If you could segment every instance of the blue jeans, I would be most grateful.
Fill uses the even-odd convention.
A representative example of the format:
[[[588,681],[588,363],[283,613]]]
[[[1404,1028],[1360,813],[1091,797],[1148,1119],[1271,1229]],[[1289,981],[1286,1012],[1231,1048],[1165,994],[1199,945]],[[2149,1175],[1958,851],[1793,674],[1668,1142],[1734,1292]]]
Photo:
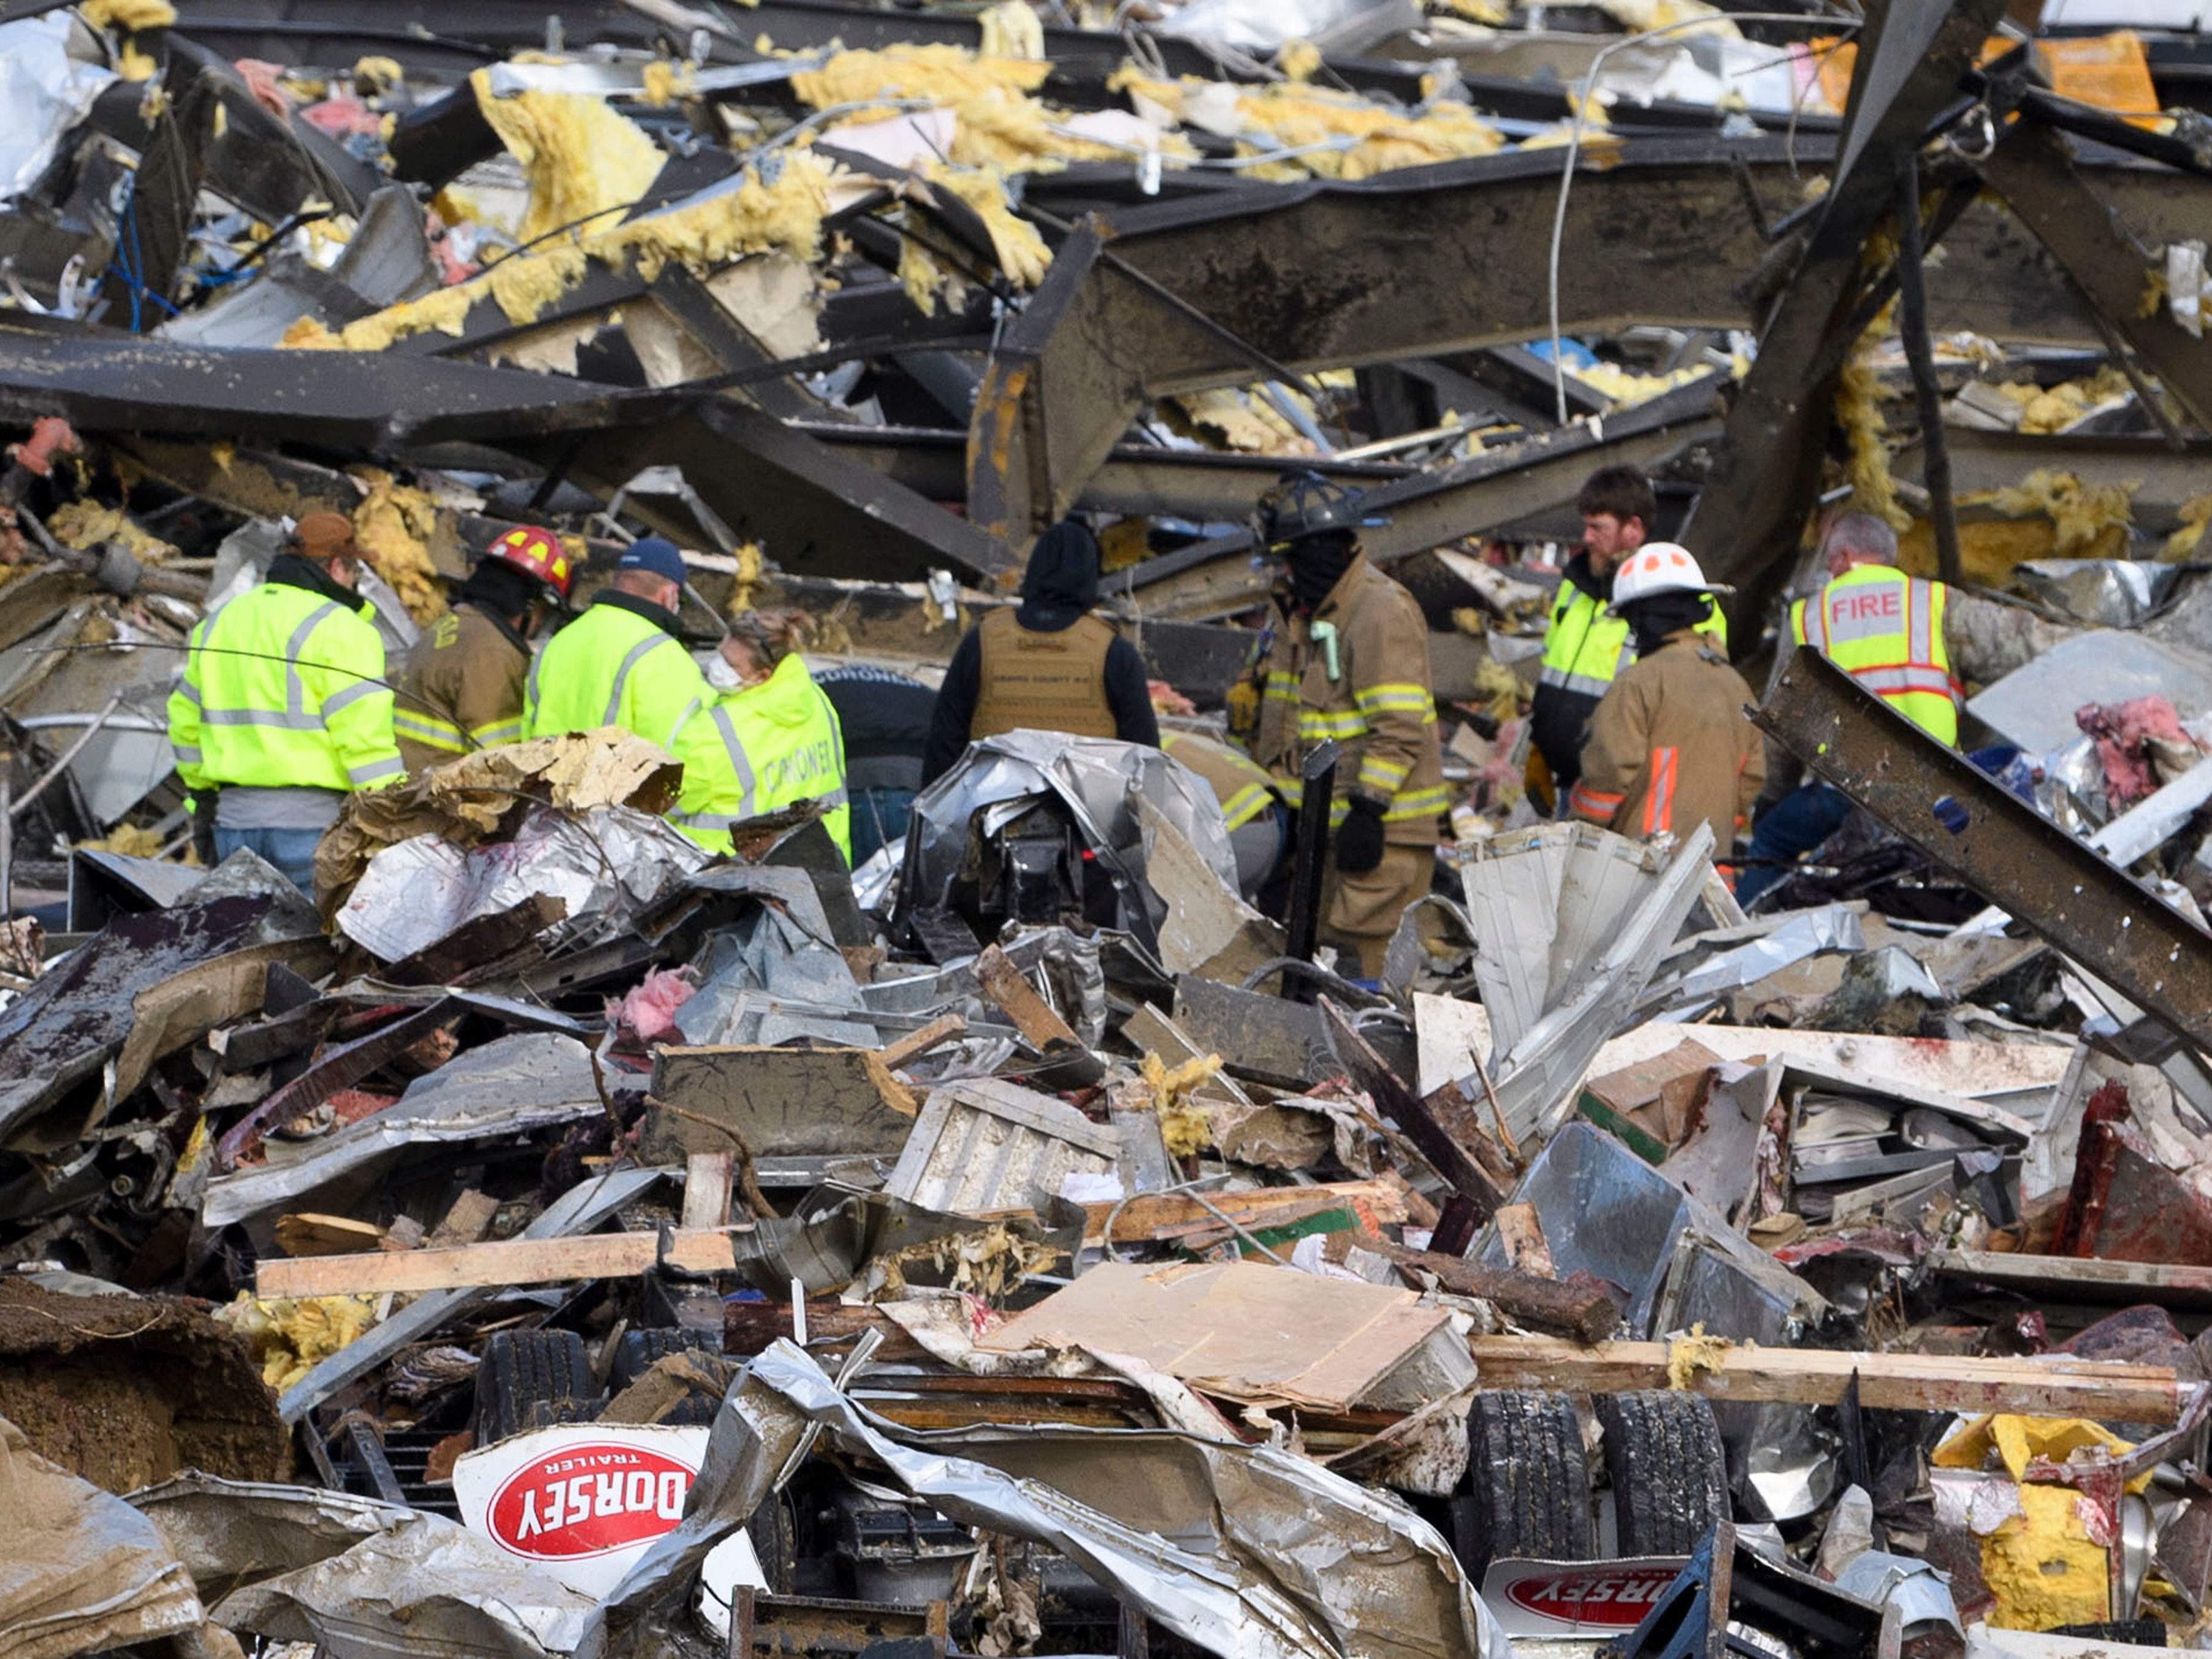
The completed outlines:
[[[217,860],[225,860],[241,848],[249,848],[276,869],[312,898],[313,884],[313,854],[324,832],[313,829],[229,829],[217,826],[213,832]]]
[[[905,838],[911,805],[916,793],[914,789],[878,787],[854,788],[850,791],[849,823],[853,867],[856,868],[885,845],[902,843]]]
[[[1782,799],[1757,818],[1751,841],[1751,862],[1738,877],[1735,891],[1739,903],[1747,908],[1765,891],[1790,875],[1790,866],[1799,856],[1819,847],[1845,822],[1853,806],[1849,796],[1824,782],[1808,781]]]

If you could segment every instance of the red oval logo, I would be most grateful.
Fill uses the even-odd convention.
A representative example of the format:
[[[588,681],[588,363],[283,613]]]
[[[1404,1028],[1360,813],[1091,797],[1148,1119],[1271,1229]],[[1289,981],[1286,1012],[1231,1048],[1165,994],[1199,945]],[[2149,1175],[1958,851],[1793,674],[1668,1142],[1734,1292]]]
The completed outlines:
[[[1679,1573],[1674,1569],[1595,1566],[1532,1577],[1515,1582],[1505,1591],[1510,1601],[1527,1612],[1559,1621],[1630,1629],[1640,1623],[1651,1607],[1674,1582]]]
[[[584,1443],[536,1460],[511,1474],[493,1496],[485,1522],[494,1540],[515,1553],[547,1559],[572,1559],[603,1554],[658,1537],[678,1523],[695,1472],[691,1466],[659,1451],[617,1443]]]

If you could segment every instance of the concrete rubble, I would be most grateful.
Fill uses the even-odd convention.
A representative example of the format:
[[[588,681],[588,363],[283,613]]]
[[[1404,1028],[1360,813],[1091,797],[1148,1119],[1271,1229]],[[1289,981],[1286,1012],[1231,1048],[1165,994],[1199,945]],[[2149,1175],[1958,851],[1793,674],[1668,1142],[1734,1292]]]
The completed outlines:
[[[0,1658],[994,1655],[1359,1659],[2081,1659],[2212,1640],[2212,10],[2158,0],[1005,0],[213,4],[213,0],[87,0],[0,12]],[[316,852],[313,900],[249,851],[203,863],[165,724],[185,639],[320,510],[351,522],[386,653],[404,653],[509,527],[553,526],[590,594],[642,535],[681,544],[692,645],[750,611],[796,617],[805,659],[937,682],[968,625],[1010,603],[1031,538],[1072,512],[1101,526],[1107,617],[1141,654],[1168,736],[1219,738],[1273,580],[1254,502],[1291,465],[1364,491],[1363,545],[1425,616],[1452,831],[1376,978],[1357,978],[1246,871],[1212,788],[1170,750],[1024,730],[979,741],[851,871],[813,805],[748,820],[714,857],[669,824],[682,769],[615,732],[491,746],[349,802]],[[1778,798],[1803,775],[1850,798],[1843,827],[1745,910],[1708,829],[1644,842],[1547,817],[1529,795],[1530,697],[1585,475],[1632,465],[1721,582]],[[1942,580],[1964,722],[1956,751],[1928,739],[1787,630],[1781,607],[1820,585],[1814,527],[1846,505],[1895,526],[1906,571]]]

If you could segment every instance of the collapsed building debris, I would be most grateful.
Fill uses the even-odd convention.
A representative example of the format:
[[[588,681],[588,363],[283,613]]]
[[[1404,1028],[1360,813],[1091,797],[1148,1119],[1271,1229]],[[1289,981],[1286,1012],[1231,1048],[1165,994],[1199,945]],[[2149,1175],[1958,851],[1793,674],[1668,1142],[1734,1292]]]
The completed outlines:
[[[0,1654],[578,1656],[1328,1656],[2063,1659],[2212,1641],[2212,636],[2207,19],[2180,5],[1332,0],[521,6],[86,0],[0,18]],[[1633,468],[1643,546],[1698,569],[1694,650],[1742,668],[1771,783],[1747,823],[1669,817],[1680,750],[1655,737],[1644,819],[1611,821],[1544,747],[1541,697],[1602,693],[1662,652],[1572,557],[1606,533],[1586,482]],[[198,733],[303,731],[385,701],[409,751],[316,792],[279,757],[259,793],[331,797],[313,830],[216,797]],[[269,652],[266,708],[206,694],[213,629],[306,560],[317,522],[358,569]],[[540,725],[539,627],[658,611],[578,731]],[[520,569],[538,584],[498,629],[521,714],[428,702],[415,668]],[[1889,538],[1905,663],[1862,652],[1822,595],[1863,536]],[[753,767],[732,710],[791,662],[834,753]],[[977,663],[1062,601],[1106,708]],[[1406,602],[1382,635],[1297,585],[1313,532]],[[328,692],[314,628],[345,605],[386,665]],[[1346,882],[1407,870],[1381,933],[1340,926]],[[1593,677],[1553,647],[1582,603],[1620,638]],[[641,660],[684,684],[673,724],[635,716]],[[1043,548],[1081,544],[1097,579],[1048,591]],[[1360,743],[1394,714],[1423,734],[1407,762]],[[941,756],[934,720],[963,690],[977,714]],[[699,793],[719,721],[729,799]],[[1820,834],[1775,853],[1794,803]]]

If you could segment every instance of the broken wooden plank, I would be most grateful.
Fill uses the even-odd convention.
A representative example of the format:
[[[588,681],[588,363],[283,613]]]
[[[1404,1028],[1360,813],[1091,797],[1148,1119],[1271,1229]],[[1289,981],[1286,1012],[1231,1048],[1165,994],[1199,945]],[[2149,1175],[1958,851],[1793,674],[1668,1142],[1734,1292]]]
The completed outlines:
[[[884,1047],[878,1055],[885,1068],[895,1071],[945,1043],[965,1036],[968,1029],[964,1018],[954,1012],[940,1017]]]
[[[1356,1085],[1367,1093],[1380,1114],[1401,1131],[1437,1171],[1475,1209],[1478,1219],[1486,1219],[1508,1195],[1489,1172],[1429,1110],[1356,1030],[1334,1003],[1323,998],[1321,1006],[1324,1031],[1339,1060],[1346,1066]]]
[[[428,1237],[428,1243],[438,1247],[471,1243],[481,1240],[490,1229],[500,1207],[500,1200],[474,1188],[464,1189]]]
[[[692,1152],[687,1159],[684,1195],[679,1225],[685,1231],[719,1230],[727,1224],[736,1176],[736,1160],[733,1152]]]
[[[489,1301],[496,1287],[471,1286],[426,1295],[400,1309],[346,1346],[316,1363],[307,1374],[283,1392],[277,1406],[281,1419],[295,1425],[315,1407],[412,1343],[422,1340]],[[534,1241],[577,1235],[600,1224],[648,1191],[664,1175],[652,1169],[625,1169],[588,1177],[556,1200],[529,1224],[522,1239]]]
[[[1686,1386],[1717,1401],[1839,1404],[1855,1376],[1863,1407],[1920,1411],[2027,1413],[2140,1424],[2170,1425],[2180,1410],[2177,1375],[2170,1369],[2083,1361],[2063,1358],[2002,1358],[1702,1345]],[[1584,1347],[1554,1337],[1476,1337],[1469,1340],[1482,1387],[1608,1394],[1668,1388],[1669,1343],[1614,1342]]]
[[[556,1283],[634,1275],[662,1265],[696,1273],[731,1270],[735,1265],[729,1234],[752,1231],[750,1223],[730,1228],[678,1230],[667,1234],[665,1250],[659,1233],[623,1232],[560,1238],[508,1240],[447,1248],[314,1257],[295,1261],[264,1260],[257,1266],[256,1293],[264,1297],[306,1297],[352,1293],[415,1292],[483,1286]]]
[[[2063,1256],[1960,1250],[1935,1251],[1928,1260],[1933,1273],[1947,1279],[1967,1280],[2026,1293],[2045,1301],[2136,1304],[2149,1303],[2172,1309],[2212,1309],[2212,1267]]]
[[[273,1224],[277,1247],[289,1258],[305,1258],[379,1250],[384,1248],[384,1231],[373,1224],[343,1217],[309,1212],[283,1214]]]
[[[1443,1290],[1489,1301],[1517,1323],[1566,1336],[1583,1344],[1596,1343],[1619,1328],[1621,1313],[1607,1294],[1594,1285],[1571,1285],[1550,1277],[1513,1269],[1495,1269],[1432,1251],[1413,1250],[1382,1241],[1361,1238],[1358,1247],[1382,1255],[1403,1267],[1430,1274]]]
[[[1209,1193],[1202,1204],[1194,1197],[1179,1194],[1139,1194],[1128,1199],[1086,1203],[1085,1247],[1104,1243],[1104,1229],[1111,1217],[1115,1243],[1147,1242],[1170,1229],[1215,1219],[1207,1205],[1246,1225],[1265,1226],[1272,1214],[1323,1198],[1355,1205],[1380,1224],[1398,1224],[1410,1219],[1403,1189],[1390,1182],[1377,1180]]]
[[[991,945],[977,957],[970,970],[983,994],[1006,1014],[1024,1038],[1040,1054],[1057,1042],[1083,1047],[1074,1030],[1048,1006],[1000,946]]]
[[[1492,1218],[1510,1266],[1522,1273],[1541,1279],[1556,1278],[1556,1268],[1535,1208],[1528,1203],[1502,1205]]]

